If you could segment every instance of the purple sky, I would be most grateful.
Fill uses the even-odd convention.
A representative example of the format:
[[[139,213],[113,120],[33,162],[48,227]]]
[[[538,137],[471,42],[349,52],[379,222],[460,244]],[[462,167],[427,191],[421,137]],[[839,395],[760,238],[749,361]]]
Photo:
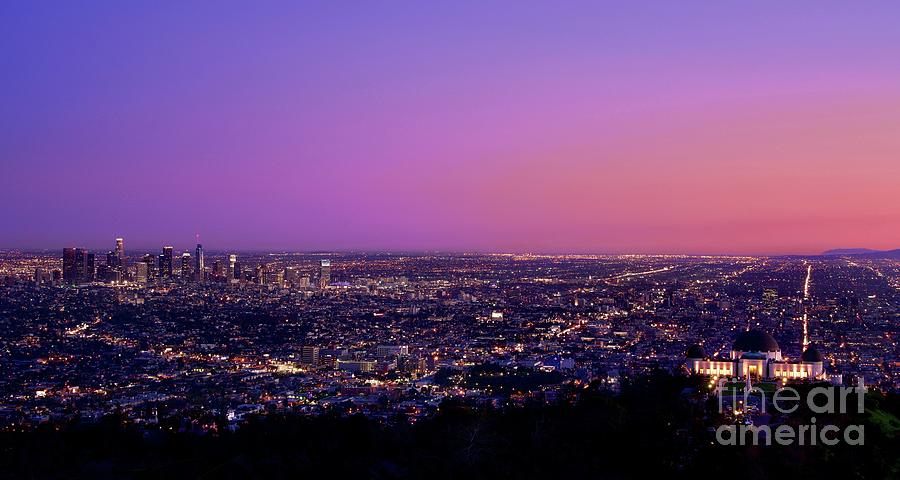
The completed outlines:
[[[2,164],[0,247],[51,248],[74,245],[108,249],[117,235],[133,247],[190,246],[197,232],[211,249],[346,249],[705,253],[811,253],[834,247],[897,248],[900,238],[900,4],[868,2],[657,2],[444,2],[7,2],[0,3],[0,157]]]

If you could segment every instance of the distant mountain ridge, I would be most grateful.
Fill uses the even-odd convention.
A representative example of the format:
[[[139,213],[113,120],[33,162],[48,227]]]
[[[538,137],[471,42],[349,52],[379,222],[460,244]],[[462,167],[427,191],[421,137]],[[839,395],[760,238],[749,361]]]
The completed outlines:
[[[876,253],[879,251],[875,250],[866,248],[840,248],[828,250],[822,253],[822,255],[853,255],[871,253]]]
[[[900,249],[886,250],[882,251],[864,248],[841,248],[839,249],[832,249],[822,253],[822,255],[829,256],[850,256],[862,258],[885,259],[900,259]]]

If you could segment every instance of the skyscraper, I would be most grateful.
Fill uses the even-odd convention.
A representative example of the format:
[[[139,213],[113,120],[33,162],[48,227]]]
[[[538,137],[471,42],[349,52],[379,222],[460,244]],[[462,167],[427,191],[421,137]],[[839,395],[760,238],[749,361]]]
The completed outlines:
[[[165,246],[162,251],[162,255],[160,255],[159,260],[159,276],[166,278],[171,278],[173,274],[173,246]]]
[[[156,266],[157,260],[155,256],[151,254],[145,254],[142,258],[140,263],[146,264],[146,272],[149,282],[149,279],[156,276]]]
[[[255,277],[256,275],[256,280],[258,284],[263,285],[267,284],[267,274],[268,272],[266,264],[261,264],[256,267]]]
[[[107,253],[107,272],[110,281],[120,281],[125,280],[127,267],[124,246],[124,242],[123,238],[115,238],[115,249]]]
[[[136,264],[136,272],[135,279],[138,284],[147,284],[149,277],[149,272],[148,270],[149,264],[143,261]]]
[[[237,261],[237,256],[234,254],[229,254],[229,263],[227,269],[227,279],[230,281],[235,278],[235,268]]]
[[[88,254],[85,248],[80,248],[68,247],[63,249],[63,280],[67,283],[74,284],[93,280],[93,265],[94,259],[93,254]]]
[[[124,242],[123,238],[116,238],[116,242],[115,251],[116,256],[119,260],[121,266],[125,264],[124,258],[125,260]]]
[[[284,282],[289,286],[293,286],[296,284],[299,273],[297,269],[293,267],[286,267],[284,270]]]
[[[320,263],[319,288],[324,290],[330,283],[330,275],[331,263],[329,259],[323,259]]]
[[[124,279],[123,270],[123,266],[120,260],[120,257],[113,251],[109,251],[107,254],[106,269],[107,281],[117,282]]]
[[[76,257],[76,249],[72,247],[67,247],[63,249],[63,280],[67,283],[73,284],[77,282]]]
[[[198,243],[195,250],[194,266],[195,268],[194,274],[197,282],[204,282],[204,257],[202,244]]]
[[[106,255],[106,262],[107,266],[110,270],[118,268],[118,259],[113,251],[109,251]]]
[[[125,253],[124,246],[124,242],[123,238],[116,238],[115,255],[117,259],[120,279],[124,280],[126,276],[128,266]]]
[[[183,280],[188,281],[192,278],[191,258],[191,254],[188,252],[183,252],[181,259],[181,276]]]
[[[95,253],[87,253],[86,259],[85,270],[85,275],[84,277],[86,281],[91,282],[95,280],[96,267],[95,262]]]
[[[118,258],[113,251],[109,251],[106,255],[106,263],[108,270],[112,271],[113,270],[117,270],[119,266]]]
[[[86,273],[87,253],[85,249],[81,248],[75,248],[74,255],[75,255],[74,274],[75,278],[77,282],[84,282],[86,279]]]
[[[98,281],[105,282],[110,279],[110,274],[108,266],[105,264],[97,264],[95,271],[95,279]]]

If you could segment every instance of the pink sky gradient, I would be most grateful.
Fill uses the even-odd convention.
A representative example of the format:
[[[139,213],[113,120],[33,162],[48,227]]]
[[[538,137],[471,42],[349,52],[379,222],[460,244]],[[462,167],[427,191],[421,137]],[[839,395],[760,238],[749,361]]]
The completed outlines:
[[[622,253],[817,253],[834,247],[900,248],[900,34],[897,4],[833,5],[819,2],[735,7],[716,2],[668,5],[484,3],[359,5],[305,2],[296,3],[139,6],[90,1],[83,5],[20,4],[0,6],[0,82],[6,105],[0,112],[0,151],[5,179],[0,194],[0,247],[57,248],[72,244],[104,249],[118,235],[137,247],[188,246],[198,231],[209,248],[506,251]]]

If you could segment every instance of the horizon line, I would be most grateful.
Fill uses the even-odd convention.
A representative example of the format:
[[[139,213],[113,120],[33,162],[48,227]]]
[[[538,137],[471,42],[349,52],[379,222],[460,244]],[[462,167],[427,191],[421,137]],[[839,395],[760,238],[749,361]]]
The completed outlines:
[[[234,253],[316,255],[377,254],[400,255],[510,255],[559,257],[563,256],[587,256],[610,257],[639,256],[704,257],[802,257],[828,256],[827,251],[860,249],[864,247],[845,247],[830,249],[817,253],[801,253],[793,252],[771,253],[679,252],[618,252],[538,251],[486,250],[474,249],[470,250],[442,249],[368,249],[364,248],[330,249],[299,249],[295,250],[270,248],[211,248],[204,246],[204,253]],[[65,248],[83,248],[92,252],[114,251],[107,248],[96,248],[73,245],[63,247],[43,248],[0,247],[0,251],[5,252],[16,251],[24,253],[45,253],[61,251]],[[148,248],[142,247],[126,248],[126,252],[138,252],[145,253],[161,251],[163,247],[171,247],[182,252],[194,250],[194,248],[177,247],[173,245],[164,245],[159,247]],[[867,249],[872,253],[888,252],[894,249]]]

